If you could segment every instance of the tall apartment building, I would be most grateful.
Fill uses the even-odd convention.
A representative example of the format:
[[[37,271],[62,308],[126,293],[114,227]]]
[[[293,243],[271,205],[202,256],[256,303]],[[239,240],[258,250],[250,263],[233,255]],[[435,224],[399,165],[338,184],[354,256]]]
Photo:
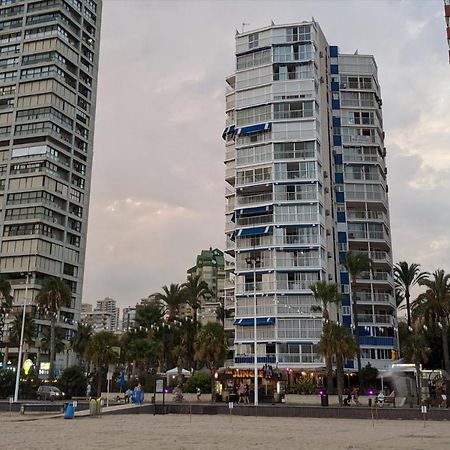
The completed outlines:
[[[111,316],[110,327],[109,331],[116,331],[119,326],[120,310],[117,306],[117,301],[109,297],[106,297],[102,300],[98,300],[94,311],[103,312],[108,312]]]
[[[351,328],[350,285],[342,261],[347,250],[366,252],[375,260],[373,271],[358,279],[356,295],[361,298],[357,313],[361,314],[359,332],[364,361],[380,368],[388,367],[395,341],[395,310],[393,300],[392,261],[390,256],[389,223],[380,96],[375,62],[373,56],[339,55],[337,47],[330,46],[315,20],[296,24],[274,25],[236,35],[236,71],[227,78],[226,110],[227,120],[223,136],[226,142],[225,164],[226,196],[226,251],[235,263],[227,266],[230,274],[226,288],[234,282],[234,304],[226,303],[230,315],[234,314],[235,342],[234,367],[252,367],[254,355],[254,316],[257,324],[257,352],[259,364],[275,364],[279,367],[303,369],[322,367],[325,363],[317,350],[323,324],[321,315],[311,308],[316,304],[310,289],[311,283],[321,280],[340,283],[344,296],[343,306],[330,311],[332,317]]]
[[[28,286],[27,304],[32,304],[44,280],[50,276],[62,277],[69,283],[73,296],[72,306],[61,311],[58,325],[65,329],[67,339],[80,316],[92,163],[102,0],[0,0],[0,249],[0,270],[11,282],[15,306],[24,304],[25,290]],[[48,322],[38,316],[36,320],[39,334]],[[26,273],[31,276],[26,287]]]

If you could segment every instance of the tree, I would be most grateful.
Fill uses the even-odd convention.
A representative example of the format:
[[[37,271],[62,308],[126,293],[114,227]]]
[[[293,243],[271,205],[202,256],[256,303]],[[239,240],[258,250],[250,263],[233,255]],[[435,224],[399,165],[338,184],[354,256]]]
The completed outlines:
[[[31,347],[33,343],[36,336],[36,326],[34,316],[30,313],[25,313],[24,336],[24,343]],[[21,311],[17,311],[14,317],[11,327],[9,331],[10,335],[10,342],[15,344],[20,345],[20,341],[23,315]]]
[[[153,298],[163,303],[165,306],[168,316],[167,321],[172,322],[179,318],[179,308],[183,301],[182,287],[178,284],[171,283],[169,287],[165,286],[162,287],[162,293],[157,293],[153,294]]]
[[[103,374],[108,371],[108,366],[117,362],[119,357],[119,353],[117,350],[119,344],[117,336],[108,331],[101,331],[92,337],[87,347],[86,354],[89,359],[95,364],[97,372],[97,395],[101,395],[101,383]]]
[[[396,286],[396,293],[402,294],[406,301],[407,319],[408,327],[412,327],[410,298],[410,289],[416,284],[420,284],[428,278],[429,272],[420,272],[420,264],[413,263],[409,265],[406,261],[402,261],[394,265],[394,278]]]
[[[336,323],[330,322],[325,325],[319,345],[319,351],[323,356],[332,355],[336,358],[336,365],[337,385],[339,404],[342,405],[344,380],[344,363],[345,359],[353,358],[358,351],[358,347],[353,337],[346,328]]]
[[[323,319],[323,328],[329,321],[329,314],[328,307],[332,304],[337,304],[342,301],[342,297],[339,291],[337,284],[333,283],[328,283],[324,281],[319,281],[310,286],[310,288],[316,301],[321,303],[321,307],[317,305],[311,308],[314,310],[321,311]],[[328,392],[332,392],[333,388],[332,363],[332,355],[324,355],[326,364],[327,376],[327,388]]]
[[[57,383],[58,387],[64,392],[66,393],[67,398],[71,398],[73,396],[86,396],[87,379],[83,367],[79,366],[72,366],[65,369],[62,374]]]
[[[402,347],[403,354],[407,362],[415,364],[416,374],[416,383],[418,404],[421,404],[421,379],[420,364],[428,362],[428,356],[431,351],[423,334],[418,329],[414,329],[407,338]]]
[[[367,254],[363,253],[354,253],[350,251],[346,253],[345,266],[350,276],[351,282],[351,293],[352,307],[354,331],[354,335],[357,346],[357,362],[358,374],[361,369],[361,357],[359,343],[359,324],[357,310],[357,294],[356,296],[357,279],[362,272],[369,271],[371,266],[371,260]]]
[[[432,278],[421,279],[418,283],[422,286],[426,286],[427,288],[426,292],[421,296],[419,296],[419,300],[422,304],[422,311],[415,309],[423,314],[430,314],[438,320],[438,324],[442,331],[442,349],[444,360],[444,368],[448,373],[450,370],[450,364],[448,338],[448,323],[450,311],[450,274],[446,274],[444,270],[438,269],[432,274]]]
[[[183,293],[188,303],[194,311],[194,323],[197,324],[197,314],[198,310],[202,305],[207,298],[212,295],[212,291],[209,288],[207,283],[201,279],[201,275],[194,275],[190,274],[188,277],[186,282],[182,284]]]
[[[70,340],[71,345],[74,352],[78,354],[83,361],[86,354],[87,347],[91,338],[93,334],[93,330],[91,325],[85,324],[78,322],[77,329]]]
[[[61,327],[57,326],[54,329],[54,336],[53,340],[54,344],[54,350],[55,354],[63,352],[65,348],[64,340],[65,338],[65,332]],[[52,340],[51,335],[51,330],[49,326],[45,326],[42,331],[42,334],[40,335],[41,341],[41,348],[43,352],[50,353],[51,349],[51,344]]]
[[[11,285],[7,278],[2,274],[0,274],[0,306],[3,308],[7,309],[7,310],[12,308],[12,302],[13,298],[11,295]]]
[[[222,365],[226,357],[228,350],[225,333],[220,323],[216,322],[208,322],[205,326],[201,328],[195,340],[194,349],[195,347],[195,354],[194,358],[198,361],[205,363],[211,373],[211,401],[215,403],[215,379],[214,375],[216,370]]]
[[[138,306],[136,313],[136,322],[138,326],[148,329],[160,325],[162,320],[164,316],[164,309],[161,304],[159,300],[153,299],[142,306]]]
[[[72,300],[72,293],[66,281],[60,278],[50,277],[43,284],[40,291],[36,297],[36,301],[38,306],[50,320],[50,364],[49,377],[51,380],[54,376],[55,342],[55,329],[57,317],[62,307],[70,307]]]

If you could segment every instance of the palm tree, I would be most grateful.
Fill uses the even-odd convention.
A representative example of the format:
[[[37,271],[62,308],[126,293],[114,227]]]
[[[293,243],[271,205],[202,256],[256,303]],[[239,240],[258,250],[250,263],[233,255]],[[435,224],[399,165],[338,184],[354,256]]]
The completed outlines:
[[[153,300],[138,308],[136,312],[136,322],[138,326],[148,329],[160,325],[162,320],[164,316],[164,310],[161,304],[158,300]]]
[[[431,352],[431,350],[427,345],[427,341],[424,335],[418,329],[414,329],[408,336],[402,347],[402,351],[405,358],[409,363],[415,364],[416,374],[416,383],[418,404],[421,404],[421,396],[422,392],[420,367],[421,363],[425,364],[428,360],[428,356]]]
[[[6,313],[11,309],[12,305],[11,286],[9,282],[3,274],[0,274],[0,350],[3,345],[3,338],[5,322]]]
[[[86,353],[89,359],[95,364],[97,371],[97,395],[101,396],[102,379],[102,375],[105,370],[107,371],[110,364],[116,363],[119,357],[119,352],[117,351],[118,345],[118,337],[109,331],[101,331],[93,336],[87,347]]]
[[[91,325],[85,324],[78,322],[77,329],[70,340],[71,345],[73,350],[77,353],[82,360],[84,360],[86,353],[87,347],[91,338],[93,334],[93,329]]]
[[[0,274],[0,305],[2,308],[9,309],[12,307],[12,301],[13,299],[11,295],[11,287],[10,283],[5,276],[6,275]]]
[[[27,312],[25,315],[24,334],[24,341],[28,347],[31,347],[33,343],[36,336],[36,326],[34,316],[30,313]],[[9,331],[10,335],[10,341],[15,344],[19,345],[20,341],[22,325],[22,321],[23,315],[21,312],[17,312],[14,316],[13,322],[11,327]]]
[[[412,327],[410,299],[410,289],[416,284],[420,284],[429,277],[429,272],[420,272],[420,264],[413,263],[409,265],[406,261],[401,261],[394,265],[394,278],[396,286],[396,292],[401,293],[406,301],[407,319],[408,327]]]
[[[40,291],[36,297],[36,301],[39,308],[43,310],[45,315],[50,318],[50,363],[49,378],[54,378],[55,341],[55,329],[57,317],[60,311],[61,307],[70,307],[72,300],[72,293],[66,281],[60,278],[50,277],[43,284]]]
[[[339,304],[342,300],[342,296],[336,283],[328,283],[324,281],[319,281],[310,286],[310,287],[316,301],[321,303],[321,306],[316,305],[312,307],[312,311],[321,311],[323,319],[323,331],[326,324],[329,323],[329,313],[328,308],[330,304]],[[327,388],[328,392],[332,392],[333,388],[332,363],[332,355],[324,355],[326,364],[327,376]]]
[[[215,403],[215,379],[214,375],[216,370],[222,365],[226,357],[228,350],[225,333],[220,323],[216,322],[208,322],[205,326],[201,328],[195,340],[194,346],[195,350],[195,354],[194,358],[198,361],[205,363],[211,373],[211,401]]]
[[[201,275],[194,275],[190,274],[187,279],[187,280],[182,286],[184,295],[188,303],[194,311],[194,323],[197,324],[197,314],[198,310],[202,305],[205,300],[213,294],[208,285],[204,280],[201,280]]]
[[[419,285],[428,287],[421,301],[425,300],[426,309],[422,312],[433,314],[439,320],[438,324],[442,330],[442,346],[444,361],[444,368],[448,373],[450,370],[450,364],[448,340],[448,323],[450,311],[450,274],[446,274],[444,270],[439,269],[432,273],[432,279],[424,278],[419,281]]]
[[[327,357],[333,355],[336,359],[336,365],[337,385],[339,404],[342,405],[344,380],[344,360],[354,357],[358,350],[357,344],[352,336],[346,328],[336,323],[330,322],[325,325],[319,345],[319,350],[321,354]]]
[[[167,321],[172,322],[179,318],[179,307],[183,302],[182,287],[178,284],[173,284],[172,282],[168,288],[166,285],[162,287],[162,293],[157,293],[153,294],[153,298],[158,301],[162,302],[165,306],[168,316]]]
[[[363,253],[354,253],[350,251],[346,253],[345,266],[349,274],[351,281],[351,293],[352,307],[354,331],[354,335],[357,346],[357,362],[358,374],[361,369],[361,357],[359,343],[359,324],[357,310],[357,297],[356,295],[357,279],[362,272],[369,271],[371,266],[371,260],[367,254]]]

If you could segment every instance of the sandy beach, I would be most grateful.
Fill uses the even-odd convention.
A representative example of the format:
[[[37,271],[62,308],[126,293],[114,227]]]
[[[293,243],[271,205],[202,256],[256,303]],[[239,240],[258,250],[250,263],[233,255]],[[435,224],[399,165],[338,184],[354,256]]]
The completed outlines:
[[[0,417],[1,450],[15,450],[20,447],[31,449],[57,449],[78,450],[131,448],[135,450],[139,449],[184,450],[272,449],[277,448],[308,449],[351,449],[355,450],[386,449],[407,450],[449,449],[450,427],[444,422],[427,422],[425,429],[422,421],[376,421],[373,427],[371,420],[321,419],[246,417],[231,417],[224,415],[209,416],[205,415],[139,415],[105,416],[98,418],[76,418],[70,421],[59,418],[39,418],[32,416],[9,415],[3,412]]]

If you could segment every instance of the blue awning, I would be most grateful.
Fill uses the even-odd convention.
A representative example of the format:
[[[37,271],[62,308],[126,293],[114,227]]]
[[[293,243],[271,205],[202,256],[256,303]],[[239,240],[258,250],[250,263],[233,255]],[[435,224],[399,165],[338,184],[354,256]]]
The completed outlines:
[[[222,136],[223,139],[225,139],[226,135],[229,134],[235,134],[235,126],[233,125],[224,129]]]
[[[270,131],[272,127],[272,123],[261,123],[263,124],[259,124],[246,127],[239,128],[235,131],[237,135],[244,134],[249,134],[264,131]]]
[[[264,227],[259,227],[244,229],[239,230],[237,234],[237,236],[245,236],[261,234],[266,234],[272,232],[273,227],[271,226],[268,226]]]
[[[234,325],[243,326],[253,326],[254,324],[254,318],[245,318],[241,319],[238,319],[234,321]],[[273,317],[267,317],[263,318],[257,318],[257,326],[269,325],[273,325],[275,322],[275,318]]]
[[[249,208],[241,209],[240,212],[241,215],[243,215],[267,212],[267,211],[271,211],[273,209],[273,205],[266,205],[268,206],[264,206]]]

